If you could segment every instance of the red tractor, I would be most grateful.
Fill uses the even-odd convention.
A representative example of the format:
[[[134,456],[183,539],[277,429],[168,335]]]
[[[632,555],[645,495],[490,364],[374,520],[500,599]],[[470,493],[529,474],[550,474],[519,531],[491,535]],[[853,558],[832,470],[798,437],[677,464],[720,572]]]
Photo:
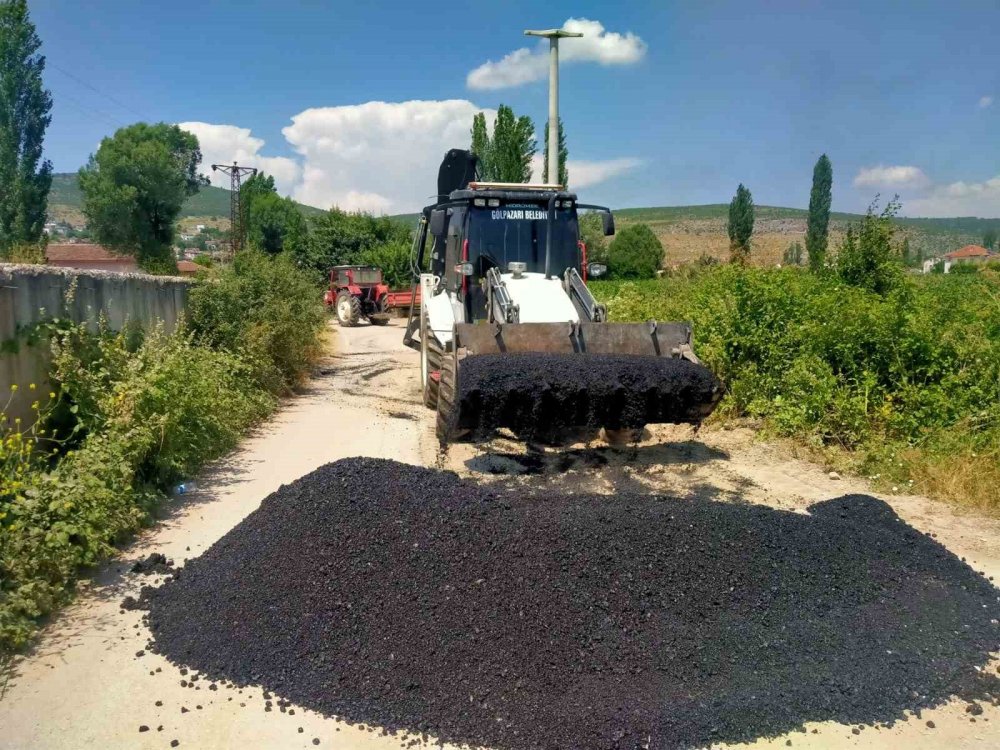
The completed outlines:
[[[356,326],[362,317],[376,325],[385,325],[389,322],[390,292],[389,287],[383,283],[381,269],[371,266],[354,266],[347,265],[330,268],[329,287],[324,296],[324,302],[328,308],[335,308],[339,324],[343,326]]]

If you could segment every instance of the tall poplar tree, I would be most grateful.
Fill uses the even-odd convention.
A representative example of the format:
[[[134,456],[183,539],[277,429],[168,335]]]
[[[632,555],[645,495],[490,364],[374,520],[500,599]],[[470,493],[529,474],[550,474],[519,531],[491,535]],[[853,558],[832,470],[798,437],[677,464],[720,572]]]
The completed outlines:
[[[526,116],[517,117],[509,106],[500,105],[494,123],[492,137],[486,132],[485,116],[481,112],[474,117],[472,129],[472,150],[480,158],[480,175],[483,180],[516,183],[528,182],[531,177],[531,161],[537,151],[537,144],[534,134],[534,126],[532,120]]]
[[[736,193],[730,204],[727,230],[730,241],[731,262],[743,265],[748,265],[751,249],[751,240],[754,224],[754,206],[751,193],[741,182]]]
[[[832,164],[824,153],[817,161],[814,168],[807,223],[806,246],[810,268],[815,271],[823,268],[826,260],[829,221],[832,198]]]
[[[483,180],[492,180],[493,170],[490,155],[491,142],[487,128],[485,114],[481,112],[474,116],[471,134],[471,150],[479,159],[479,173]]]
[[[563,186],[568,186],[568,173],[567,164],[568,152],[562,119],[560,117],[558,121],[558,145],[559,151],[558,156],[559,184]],[[548,166],[549,151],[548,138],[548,123],[546,123],[546,129],[544,135],[544,147],[543,172],[542,183],[549,183]]]
[[[41,238],[46,219],[47,201],[52,179],[51,162],[42,159],[42,149],[45,132],[51,120],[52,97],[43,85],[42,76],[45,66],[45,57],[39,53],[41,42],[30,19],[25,0],[0,0],[0,253],[4,253],[17,244],[37,243]]]

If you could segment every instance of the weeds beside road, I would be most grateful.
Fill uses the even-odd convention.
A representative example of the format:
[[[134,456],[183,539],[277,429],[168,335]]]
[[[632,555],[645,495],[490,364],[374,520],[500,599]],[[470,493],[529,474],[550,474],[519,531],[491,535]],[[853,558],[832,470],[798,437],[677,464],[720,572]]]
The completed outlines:
[[[728,386],[716,420],[752,417],[771,433],[792,437],[824,452],[832,462],[897,487],[993,511],[1000,509],[1000,279],[996,274],[907,276],[885,295],[845,284],[832,274],[813,275],[796,268],[743,270],[725,267],[701,271],[691,270],[655,281],[594,283],[595,294],[608,305],[612,320],[689,320],[694,324],[696,352]]]
[[[31,638],[38,620],[65,600],[80,567],[92,565],[114,552],[114,545],[149,521],[153,509],[174,484],[236,445],[245,431],[272,411],[279,395],[296,385],[319,354],[325,317],[317,289],[290,259],[247,253],[228,269],[192,290],[188,322],[176,333],[129,331],[90,333],[84,327],[54,320],[45,325],[53,353],[53,399],[39,398],[37,426],[0,425],[0,651],[21,646]]]

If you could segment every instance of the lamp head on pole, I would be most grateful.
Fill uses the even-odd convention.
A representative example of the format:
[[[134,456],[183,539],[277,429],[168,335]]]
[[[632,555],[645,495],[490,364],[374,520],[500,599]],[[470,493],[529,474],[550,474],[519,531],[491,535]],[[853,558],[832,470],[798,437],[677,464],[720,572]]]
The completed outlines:
[[[583,32],[574,32],[563,29],[549,29],[547,30],[525,30],[523,35],[542,37],[552,39],[571,37],[583,37]]]

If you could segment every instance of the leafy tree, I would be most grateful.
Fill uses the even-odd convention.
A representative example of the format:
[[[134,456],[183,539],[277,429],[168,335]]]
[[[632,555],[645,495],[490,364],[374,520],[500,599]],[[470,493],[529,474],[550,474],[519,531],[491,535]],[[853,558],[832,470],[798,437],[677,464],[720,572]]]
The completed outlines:
[[[871,204],[859,225],[849,227],[836,257],[836,268],[838,275],[844,283],[884,295],[898,284],[901,276],[901,267],[899,254],[893,243],[895,228],[894,218],[900,207],[897,197],[890,201],[881,212],[877,213],[877,200]]]
[[[255,197],[247,207],[246,232],[249,245],[273,256],[286,250],[297,256],[304,251],[308,231],[305,219],[294,201],[287,197],[283,198],[274,193],[267,193]]]
[[[485,117],[482,112],[474,116],[472,131],[472,150],[480,159],[480,176],[482,180],[505,182],[528,182],[531,178],[531,161],[537,151],[537,144],[534,135],[534,126],[531,119],[526,116],[517,117],[509,106],[500,104],[494,124],[492,138],[486,131]]]
[[[998,234],[997,230],[992,228],[985,231],[983,238],[983,247],[992,250],[996,248],[998,240]]]
[[[608,263],[608,243],[607,238],[604,234],[602,217],[599,213],[591,212],[579,216],[579,227],[580,239],[586,244],[588,262]]]
[[[568,150],[565,137],[563,122],[560,116],[558,123],[558,145],[559,151],[558,156],[559,184],[564,186],[568,186],[568,171],[567,166]],[[549,147],[548,142],[548,123],[547,121],[544,140],[544,153],[543,172],[542,183],[549,183],[548,168]]]
[[[900,253],[902,262],[905,267],[909,267],[913,261],[909,239],[908,237],[904,237],[903,241],[900,246]]]
[[[50,122],[51,93],[43,88],[42,76],[45,66],[45,57],[39,53],[41,42],[30,20],[26,0],[7,0],[0,3],[0,255],[5,254],[14,244],[39,243],[46,219],[47,199],[51,184],[51,163],[41,158],[45,132]]]
[[[241,185],[240,190],[240,199],[241,205],[244,211],[255,198],[262,195],[273,194],[277,192],[273,176],[267,174],[263,172],[258,172]]]
[[[783,257],[783,264],[797,266],[802,264],[804,252],[802,244],[796,240],[788,246],[784,252]]]
[[[808,214],[806,245],[810,267],[815,271],[824,268],[828,243],[828,232],[830,212],[832,200],[832,166],[828,157],[824,153],[817,161],[814,167]]]
[[[114,251],[135,256],[143,268],[156,272],[173,271],[172,245],[176,220],[185,199],[197,192],[208,180],[197,173],[202,154],[196,136],[174,125],[138,123],[118,130],[112,137],[103,139],[97,152],[79,172],[79,182],[83,197],[83,211],[96,240]]]
[[[727,226],[727,230],[730,242],[731,262],[745,266],[749,261],[751,249],[751,240],[754,224],[754,206],[751,193],[742,183],[738,187],[737,191],[729,206],[729,216]]]
[[[271,255],[286,251],[299,255],[303,253],[308,231],[305,219],[296,204],[290,198],[282,198],[277,194],[273,177],[259,172],[240,187],[241,208],[244,213],[246,235],[250,246]]]
[[[382,270],[384,282],[393,288],[407,288],[411,286],[413,281],[411,266],[411,245],[407,242],[391,242],[362,250],[354,262],[378,267]]]
[[[492,179],[493,171],[491,160],[491,143],[486,123],[485,114],[481,112],[474,116],[471,134],[471,151],[479,158],[479,173],[484,180]]]
[[[609,249],[609,271],[614,278],[631,279],[652,278],[660,268],[663,257],[663,247],[653,231],[646,224],[635,224],[626,227],[617,233]]]
[[[400,221],[386,217],[378,217],[362,212],[346,212],[336,208],[312,220],[312,229],[304,250],[299,253],[301,263],[310,267],[324,277],[330,266],[357,263],[364,252],[381,246],[401,244],[408,246],[411,240],[411,229]]]

